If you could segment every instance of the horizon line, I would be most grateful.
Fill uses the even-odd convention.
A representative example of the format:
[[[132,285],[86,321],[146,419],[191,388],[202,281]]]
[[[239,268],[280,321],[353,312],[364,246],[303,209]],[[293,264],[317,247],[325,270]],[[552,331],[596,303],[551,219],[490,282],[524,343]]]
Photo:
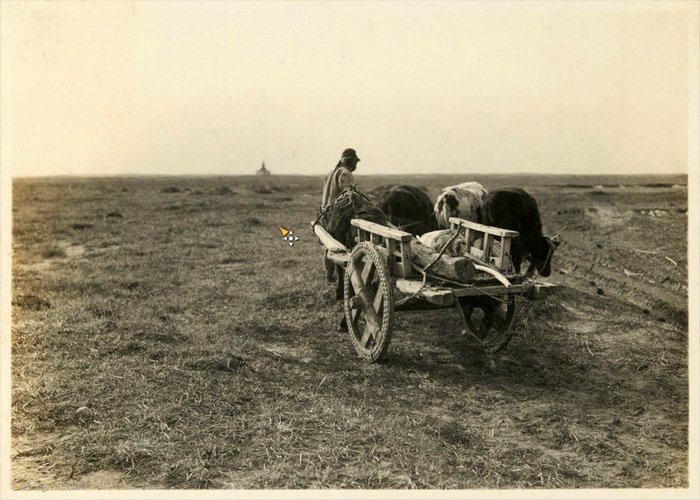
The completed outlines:
[[[87,178],[142,177],[259,177],[263,178],[270,177],[324,177],[328,173],[312,174],[296,174],[292,173],[274,174],[267,176],[260,176],[255,173],[245,174],[223,173],[147,173],[112,173],[104,174],[97,173],[93,174],[55,174],[25,175],[11,175],[11,179],[38,178],[65,178],[69,177],[80,178]],[[494,173],[472,172],[467,174],[443,172],[433,173],[371,174],[355,174],[356,177],[388,177],[419,176],[423,177],[434,176],[452,176],[459,175],[482,176],[536,176],[559,177],[570,176],[601,177],[605,176],[609,177],[656,176],[689,176],[689,172],[676,172],[660,173],[656,172],[624,173],[546,173],[530,172],[508,173],[498,172]]]

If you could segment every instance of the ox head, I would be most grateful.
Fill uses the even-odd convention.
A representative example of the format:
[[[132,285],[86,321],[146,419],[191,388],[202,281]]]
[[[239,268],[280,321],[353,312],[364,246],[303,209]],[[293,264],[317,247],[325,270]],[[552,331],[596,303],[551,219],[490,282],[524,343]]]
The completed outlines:
[[[438,197],[434,207],[434,211],[438,227],[442,229],[446,229],[450,227],[449,218],[458,216],[458,209],[459,203],[455,194],[450,192],[444,192]]]
[[[553,236],[555,237],[542,236],[538,245],[537,250],[532,256],[534,266],[535,266],[539,274],[543,277],[548,277],[551,273],[551,263],[553,255],[556,250],[561,243],[560,235]]]
[[[446,189],[439,195],[435,204],[434,209],[437,221],[439,227],[446,229],[450,227],[449,217],[457,217],[476,222],[481,222],[482,218],[482,213],[483,193],[486,191],[477,183],[473,183],[478,185],[480,189],[465,189],[460,186],[454,186]]]

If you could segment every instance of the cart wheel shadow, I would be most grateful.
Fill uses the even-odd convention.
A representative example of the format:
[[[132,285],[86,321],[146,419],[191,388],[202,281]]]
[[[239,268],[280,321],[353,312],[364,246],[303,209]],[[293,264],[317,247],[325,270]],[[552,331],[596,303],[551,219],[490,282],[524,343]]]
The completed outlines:
[[[581,398],[597,398],[604,400],[609,397],[600,380],[600,372],[611,370],[611,361],[618,366],[613,370],[622,380],[629,375],[629,367],[625,359],[617,355],[613,358],[591,350],[596,339],[601,350],[603,339],[619,335],[613,324],[618,312],[591,317],[589,311],[603,310],[604,299],[567,287],[556,300],[528,304],[514,321],[512,341],[504,350],[489,356],[465,341],[459,330],[459,321],[439,311],[403,314],[396,327],[396,344],[389,351],[389,362],[408,370],[413,370],[445,383],[467,386],[477,383],[497,386],[505,384],[515,387],[557,390],[561,388],[581,394]],[[621,302],[615,304],[614,311],[623,311],[626,317],[638,315],[640,321],[649,321],[636,306]],[[625,349],[634,349],[634,340],[628,337],[623,340]]]

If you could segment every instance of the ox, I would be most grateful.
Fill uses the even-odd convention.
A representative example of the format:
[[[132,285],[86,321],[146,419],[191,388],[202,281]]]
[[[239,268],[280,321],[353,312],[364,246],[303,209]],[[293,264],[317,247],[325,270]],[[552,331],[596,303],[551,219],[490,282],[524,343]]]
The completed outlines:
[[[355,246],[354,236],[355,232],[351,222],[353,218],[362,219],[384,225],[388,224],[383,212],[378,208],[364,195],[353,189],[349,189],[341,193],[329,207],[323,216],[325,220],[324,226],[330,235],[349,249]],[[344,269],[340,266],[334,266],[337,272],[336,299],[342,300],[344,292]],[[329,280],[332,279],[332,263],[324,256],[324,263]]]
[[[390,223],[400,229],[417,236],[437,229],[437,222],[429,196],[422,190],[416,186],[404,184],[397,184],[384,189],[378,196],[378,207],[386,216]]]
[[[513,240],[511,248],[511,255],[515,269],[519,273],[523,257],[528,257],[531,263],[526,274],[534,272],[535,267],[541,276],[546,277],[550,275],[551,258],[559,243],[543,235],[540,216],[537,204],[534,198],[521,188],[512,187],[495,190],[489,193],[484,199],[482,207],[482,223],[488,225],[520,232],[519,236]]]
[[[434,211],[439,227],[445,229],[450,227],[449,217],[459,217],[463,219],[475,222],[481,222],[481,208],[484,196],[488,193],[483,186],[476,182],[466,182],[458,185],[445,187],[438,197],[434,206]]]

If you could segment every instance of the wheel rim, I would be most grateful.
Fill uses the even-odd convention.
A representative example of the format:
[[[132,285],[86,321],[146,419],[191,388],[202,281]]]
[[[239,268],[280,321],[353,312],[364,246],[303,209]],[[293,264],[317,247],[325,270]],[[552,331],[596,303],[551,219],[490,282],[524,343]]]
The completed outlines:
[[[387,268],[383,258],[371,243],[361,241],[352,251],[345,273],[344,306],[347,325],[351,340],[356,350],[361,357],[373,362],[379,360],[385,353],[390,342],[393,319],[393,294]]]
[[[512,338],[513,333],[512,329],[516,313],[516,305],[515,298],[512,294],[502,298],[487,299],[477,304],[465,303],[462,307],[467,328],[465,332],[468,343],[491,353],[497,352],[506,347]]]

